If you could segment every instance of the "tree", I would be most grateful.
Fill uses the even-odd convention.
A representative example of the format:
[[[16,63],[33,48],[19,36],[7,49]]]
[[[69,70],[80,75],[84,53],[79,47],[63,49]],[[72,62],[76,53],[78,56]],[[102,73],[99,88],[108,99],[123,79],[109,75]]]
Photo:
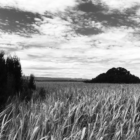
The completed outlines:
[[[89,81],[85,81],[85,82],[90,83],[140,83],[140,79],[137,77],[131,74],[130,72],[123,68],[119,67],[117,68],[113,68],[109,69],[106,73],[103,73],[99,75],[95,78],[93,78],[93,79]]]
[[[7,81],[8,87],[6,88],[10,88],[10,85],[8,84],[11,84],[13,90],[11,91],[14,92],[10,94],[14,95],[12,94],[18,94],[20,91],[21,87],[22,71],[20,61],[16,56],[13,57],[9,56],[9,58],[8,56],[6,60],[7,76]],[[9,90],[8,93],[9,95]]]
[[[31,74],[29,80],[29,89],[34,90],[36,89],[35,80],[35,78],[33,74]]]
[[[33,92],[36,88],[35,82],[35,78],[33,74],[31,74],[29,78],[25,76],[22,77],[22,88],[20,96],[21,100],[22,100],[26,99],[24,100],[29,101],[31,99]]]
[[[3,57],[5,56],[5,54],[2,50],[0,53],[0,104],[3,105],[9,97],[12,97],[18,95],[21,90],[22,82],[21,84],[22,78],[22,70],[21,66],[20,61],[16,56],[8,56],[7,58]]]
[[[7,82],[6,76],[7,78],[6,71],[6,63],[4,57],[5,53],[3,51],[1,52],[0,53],[0,105],[4,103],[5,102],[4,99],[6,92],[5,93],[6,85],[6,80]]]
[[[25,99],[30,100],[32,96],[33,91],[36,89],[35,80],[35,78],[33,74],[31,74],[29,78],[25,77],[22,73],[22,69],[19,58],[16,56],[8,56],[7,58],[3,57],[5,56],[5,54],[2,50],[0,53],[0,107],[6,104],[7,99],[11,98],[18,95],[19,99],[23,100]]]

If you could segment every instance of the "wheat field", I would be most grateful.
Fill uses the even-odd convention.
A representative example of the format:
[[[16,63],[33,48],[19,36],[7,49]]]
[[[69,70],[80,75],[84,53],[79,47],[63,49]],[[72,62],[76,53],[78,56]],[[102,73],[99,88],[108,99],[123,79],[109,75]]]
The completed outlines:
[[[14,98],[10,104],[0,113],[0,140],[139,140],[140,138],[140,85],[128,85],[124,84],[120,85],[110,84],[96,84],[74,83],[53,83],[42,82],[37,84],[38,87],[44,87],[45,89],[42,93],[37,90],[34,93],[31,102],[20,102],[18,98]]]

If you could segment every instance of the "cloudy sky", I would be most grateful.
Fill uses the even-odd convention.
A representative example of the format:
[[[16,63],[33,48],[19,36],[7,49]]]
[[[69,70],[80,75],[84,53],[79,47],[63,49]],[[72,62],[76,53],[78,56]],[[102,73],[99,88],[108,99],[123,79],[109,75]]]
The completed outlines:
[[[6,54],[17,55],[20,59],[24,74],[28,75],[32,72],[35,76],[56,77],[85,78],[92,78],[103,72],[104,72],[113,67],[124,67],[132,73],[140,77],[140,4],[140,0],[68,0],[0,0],[0,50],[4,50]]]

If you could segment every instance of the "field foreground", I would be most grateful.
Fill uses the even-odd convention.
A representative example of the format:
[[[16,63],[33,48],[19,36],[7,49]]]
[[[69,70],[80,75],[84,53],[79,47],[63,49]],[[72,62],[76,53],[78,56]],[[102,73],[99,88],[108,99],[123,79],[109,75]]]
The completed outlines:
[[[69,83],[56,83],[52,82],[48,83],[38,82],[37,85],[39,87],[43,86],[45,89],[45,96],[42,91],[42,93],[35,92],[31,101],[29,102],[24,102],[20,103],[17,99],[13,99],[13,101],[8,105],[4,111],[0,113],[0,139],[3,140],[139,140],[140,138],[140,85],[131,85],[99,84]]]

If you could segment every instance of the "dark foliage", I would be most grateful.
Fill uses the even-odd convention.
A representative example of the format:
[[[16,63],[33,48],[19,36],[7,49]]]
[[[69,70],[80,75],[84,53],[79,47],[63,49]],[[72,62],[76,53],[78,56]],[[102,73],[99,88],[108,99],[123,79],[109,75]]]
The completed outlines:
[[[31,99],[33,92],[36,88],[35,82],[35,78],[33,74],[31,74],[30,77],[23,76],[22,79],[22,85],[20,95],[20,99],[23,100],[29,101]]]
[[[4,52],[1,52],[0,55],[0,104],[3,104],[5,102],[4,97],[5,94],[7,94],[3,92],[4,90],[5,88],[6,90],[6,77],[5,79],[6,75],[6,64],[5,66],[6,63],[4,57]]]
[[[105,73],[103,73],[99,75],[95,78],[93,78],[93,79],[89,81],[84,81],[87,83],[140,83],[140,79],[137,77],[131,74],[130,72],[123,68],[119,67],[118,68],[114,68],[110,69]]]
[[[5,55],[4,51],[0,52],[0,109],[3,105],[4,106],[8,99],[15,97],[13,96],[17,96],[21,99],[24,99],[30,96],[31,98],[31,94],[36,88],[35,83],[35,79],[33,75],[30,75],[29,79],[22,76],[22,70],[21,66],[20,61],[16,56],[9,56],[6,58],[4,57]]]
[[[45,99],[46,97],[46,92],[45,88],[41,87],[39,90],[39,96],[41,99]]]
[[[0,51],[0,106],[1,106],[6,102],[8,98],[13,97],[13,96],[18,94],[20,91],[21,87],[22,71],[19,59],[15,56],[14,57],[8,56],[5,60],[4,55],[6,54],[2,51],[1,53]]]
[[[10,91],[12,96],[16,93],[16,94],[20,92],[22,81],[21,82],[22,76],[22,71],[20,61],[15,55],[14,57],[8,56],[10,57],[7,57],[5,65],[6,65],[6,73],[7,79],[6,77],[7,83],[7,95],[9,95]]]
[[[32,90],[35,90],[36,88],[35,82],[35,78],[33,74],[31,74],[29,79],[29,83],[28,88]]]

